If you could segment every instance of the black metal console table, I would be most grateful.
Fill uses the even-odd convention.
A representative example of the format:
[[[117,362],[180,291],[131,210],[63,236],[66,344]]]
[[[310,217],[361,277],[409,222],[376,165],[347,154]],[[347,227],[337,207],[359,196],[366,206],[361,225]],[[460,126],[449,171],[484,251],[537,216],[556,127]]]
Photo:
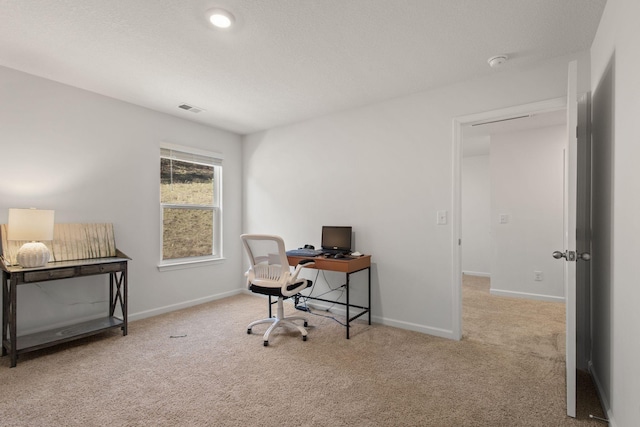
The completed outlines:
[[[16,367],[18,354],[36,350],[99,333],[112,328],[122,328],[123,336],[127,336],[127,267],[129,258],[118,250],[115,257],[53,262],[39,268],[25,268],[18,266],[9,266],[0,260],[2,271],[3,312],[2,327],[2,356],[10,355],[11,367]],[[18,304],[17,297],[18,285],[55,280],[95,275],[108,274],[110,291],[108,312],[106,316],[96,319],[72,325],[26,335],[17,336],[17,314]],[[115,312],[120,307],[120,318]]]

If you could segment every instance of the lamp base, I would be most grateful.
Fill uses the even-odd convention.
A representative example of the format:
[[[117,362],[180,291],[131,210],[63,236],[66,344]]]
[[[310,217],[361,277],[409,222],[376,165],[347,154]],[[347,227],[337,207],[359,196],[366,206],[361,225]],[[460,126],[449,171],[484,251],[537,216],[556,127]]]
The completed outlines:
[[[19,265],[26,268],[41,267],[47,264],[50,259],[50,252],[46,245],[40,242],[32,242],[28,243],[25,243],[19,250],[16,258]]]

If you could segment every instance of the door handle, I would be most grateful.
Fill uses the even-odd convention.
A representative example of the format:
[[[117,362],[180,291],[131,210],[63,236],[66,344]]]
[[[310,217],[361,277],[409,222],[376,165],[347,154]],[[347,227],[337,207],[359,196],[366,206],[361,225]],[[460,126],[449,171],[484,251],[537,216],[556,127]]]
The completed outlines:
[[[591,258],[590,254],[586,252],[580,253],[573,251],[567,251],[563,252],[559,251],[555,251],[551,254],[555,259],[559,259],[564,258],[568,261],[577,261],[579,258],[585,261],[589,261]]]

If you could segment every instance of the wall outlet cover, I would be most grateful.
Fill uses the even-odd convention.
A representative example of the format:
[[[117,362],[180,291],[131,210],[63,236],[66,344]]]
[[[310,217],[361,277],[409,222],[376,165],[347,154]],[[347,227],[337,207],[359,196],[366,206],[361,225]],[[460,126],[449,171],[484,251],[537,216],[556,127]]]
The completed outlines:
[[[437,212],[437,225],[446,225],[448,221],[448,213],[446,210],[442,210]]]

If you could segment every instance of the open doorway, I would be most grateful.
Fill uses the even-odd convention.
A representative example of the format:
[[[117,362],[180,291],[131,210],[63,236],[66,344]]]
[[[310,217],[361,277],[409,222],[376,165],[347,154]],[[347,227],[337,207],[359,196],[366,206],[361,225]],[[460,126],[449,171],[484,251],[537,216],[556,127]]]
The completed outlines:
[[[523,304],[528,300],[563,302],[564,298],[561,268],[552,262],[548,247],[532,247],[524,242],[548,231],[562,239],[562,138],[566,136],[565,100],[560,98],[552,100],[459,118],[454,121],[454,218],[454,236],[460,237],[454,258],[454,274],[460,287],[454,290],[454,299],[458,301],[454,327],[459,339],[463,337],[462,305],[463,277],[480,284],[489,295],[514,296]],[[554,161],[555,172],[561,176],[543,183],[548,165],[536,152],[536,129],[554,129],[560,140],[555,148],[557,157]],[[547,200],[544,189],[553,185],[560,189],[560,196],[554,196],[557,212],[541,213]],[[470,222],[469,213],[465,216],[462,199],[464,189],[470,190],[471,198],[465,202],[477,205],[468,207],[478,215]],[[551,217],[555,230],[548,230],[550,222],[530,227],[531,216]],[[484,178],[463,181],[463,165],[477,173],[484,171]],[[494,140],[494,167],[503,171],[501,176],[490,176],[491,155],[490,142]],[[534,255],[539,258],[541,252],[545,258],[536,261],[531,259]],[[500,187],[491,191],[491,180]],[[523,173],[522,168],[530,168],[529,174]],[[475,221],[475,229],[468,226]],[[492,285],[490,279],[499,278]],[[533,173],[534,179],[527,178]],[[485,301],[479,304],[487,306]]]
[[[568,95],[568,101],[560,98],[552,100],[457,118],[453,122],[453,166],[454,176],[452,218],[454,244],[453,249],[453,275],[454,321],[453,330],[459,340],[463,338],[463,282],[462,251],[464,238],[462,228],[462,184],[464,133],[465,128],[475,123],[493,121],[497,123],[506,119],[533,114],[540,114],[567,109],[567,117],[571,119],[566,128],[577,130],[575,136],[572,131],[566,133],[568,143],[564,155],[565,165],[563,178],[557,183],[548,184],[564,187],[564,238],[574,235],[566,230],[580,230],[588,224],[588,214],[591,206],[584,197],[573,205],[567,201],[574,201],[577,180],[577,193],[589,193],[589,187],[584,186],[590,182],[590,174],[578,172],[590,170],[589,156],[585,156],[590,150],[589,110],[588,93],[578,100],[574,92],[572,97]],[[591,411],[591,403],[598,407],[597,399],[588,399],[594,388],[589,374],[578,365],[576,371],[576,361],[587,360],[589,352],[589,297],[588,277],[576,280],[576,276],[566,275],[571,263],[565,262],[565,302],[564,306],[566,313],[566,355],[567,415],[576,417],[576,390],[582,397],[577,400],[578,406]],[[506,211],[490,211],[491,220],[502,221],[502,214],[507,214],[506,223],[511,219]],[[572,65],[574,73],[569,73],[569,88],[574,87],[576,65]],[[564,242],[563,248],[572,248],[576,246],[576,242]],[[587,351],[576,355],[576,343],[580,344],[582,338],[582,344],[579,348]],[[516,343],[516,351],[527,350]],[[564,255],[569,262],[569,254],[573,254],[567,249]],[[588,247],[577,253],[583,256]],[[583,295],[577,292],[576,288],[580,289]],[[583,298],[576,302],[576,296]],[[554,252],[554,258],[560,253]],[[494,272],[490,271],[492,277]]]
[[[551,111],[531,112],[504,118],[483,120],[464,124],[462,129],[461,232],[463,242],[461,259],[462,281],[462,338],[564,361],[565,317],[563,267],[549,256],[554,247],[562,247],[563,231],[563,155],[566,142],[566,112],[564,108]]]

